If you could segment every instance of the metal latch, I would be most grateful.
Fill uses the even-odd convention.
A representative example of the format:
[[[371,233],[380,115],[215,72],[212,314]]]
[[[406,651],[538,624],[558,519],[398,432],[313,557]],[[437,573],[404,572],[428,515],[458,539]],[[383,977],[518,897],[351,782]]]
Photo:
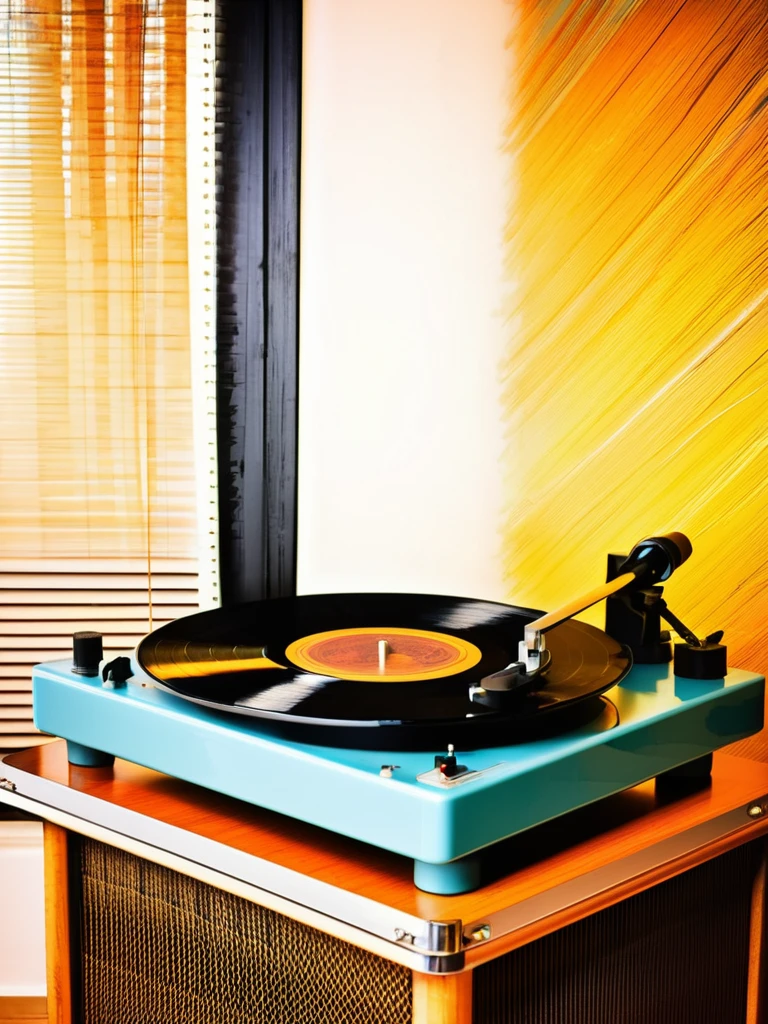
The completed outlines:
[[[409,945],[422,952],[434,955],[456,954],[462,950],[462,920],[438,921],[426,921],[427,928],[425,934],[421,936],[416,936],[399,928],[395,929],[395,938],[398,942]]]

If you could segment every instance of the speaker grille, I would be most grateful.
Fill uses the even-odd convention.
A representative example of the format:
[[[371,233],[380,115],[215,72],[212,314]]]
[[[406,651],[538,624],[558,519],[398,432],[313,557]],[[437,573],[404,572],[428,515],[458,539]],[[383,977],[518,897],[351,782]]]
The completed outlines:
[[[81,933],[83,971],[82,984],[82,1018],[85,1024],[340,1024],[408,1024],[411,1019],[411,971],[284,916],[167,869],[90,840],[81,843],[82,898]]]
[[[485,1024],[710,1024],[744,1024],[746,1009],[751,884],[760,852],[750,843],[641,894],[476,969],[474,976],[474,1020]]]

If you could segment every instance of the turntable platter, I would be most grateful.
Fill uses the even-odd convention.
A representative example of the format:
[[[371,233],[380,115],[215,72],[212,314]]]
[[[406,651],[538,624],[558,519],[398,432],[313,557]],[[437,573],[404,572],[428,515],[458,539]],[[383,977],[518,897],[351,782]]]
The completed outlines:
[[[522,696],[511,712],[491,712],[469,700],[469,687],[514,662],[525,624],[537,618],[540,612],[493,602],[434,595],[364,594],[315,595],[262,601],[197,613],[160,627],[141,642],[136,653],[139,664],[159,685],[182,697],[223,711],[302,725],[348,728],[399,727],[409,730],[452,722],[475,728],[500,719],[528,720],[601,694],[624,676],[632,662],[627,650],[600,630],[571,619],[546,635],[552,663],[533,691]]]

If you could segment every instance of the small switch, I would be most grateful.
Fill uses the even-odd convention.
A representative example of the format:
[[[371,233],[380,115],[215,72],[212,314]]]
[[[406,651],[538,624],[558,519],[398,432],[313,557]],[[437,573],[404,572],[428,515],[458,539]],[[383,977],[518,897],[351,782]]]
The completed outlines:
[[[103,686],[105,688],[113,689],[125,686],[127,680],[133,676],[130,658],[123,656],[116,658],[112,661],[104,665],[102,672]]]
[[[467,766],[458,764],[455,754],[455,749],[453,744],[448,744],[447,755],[436,755],[434,761],[434,766],[439,769],[441,774],[447,778],[453,778],[468,771]]]

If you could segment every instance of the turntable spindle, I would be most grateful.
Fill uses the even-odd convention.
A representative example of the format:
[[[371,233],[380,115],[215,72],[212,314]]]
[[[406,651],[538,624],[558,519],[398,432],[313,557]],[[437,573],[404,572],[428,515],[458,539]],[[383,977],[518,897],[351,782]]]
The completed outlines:
[[[378,662],[379,670],[383,672],[386,670],[386,660],[390,650],[390,646],[387,640],[378,640]]]

